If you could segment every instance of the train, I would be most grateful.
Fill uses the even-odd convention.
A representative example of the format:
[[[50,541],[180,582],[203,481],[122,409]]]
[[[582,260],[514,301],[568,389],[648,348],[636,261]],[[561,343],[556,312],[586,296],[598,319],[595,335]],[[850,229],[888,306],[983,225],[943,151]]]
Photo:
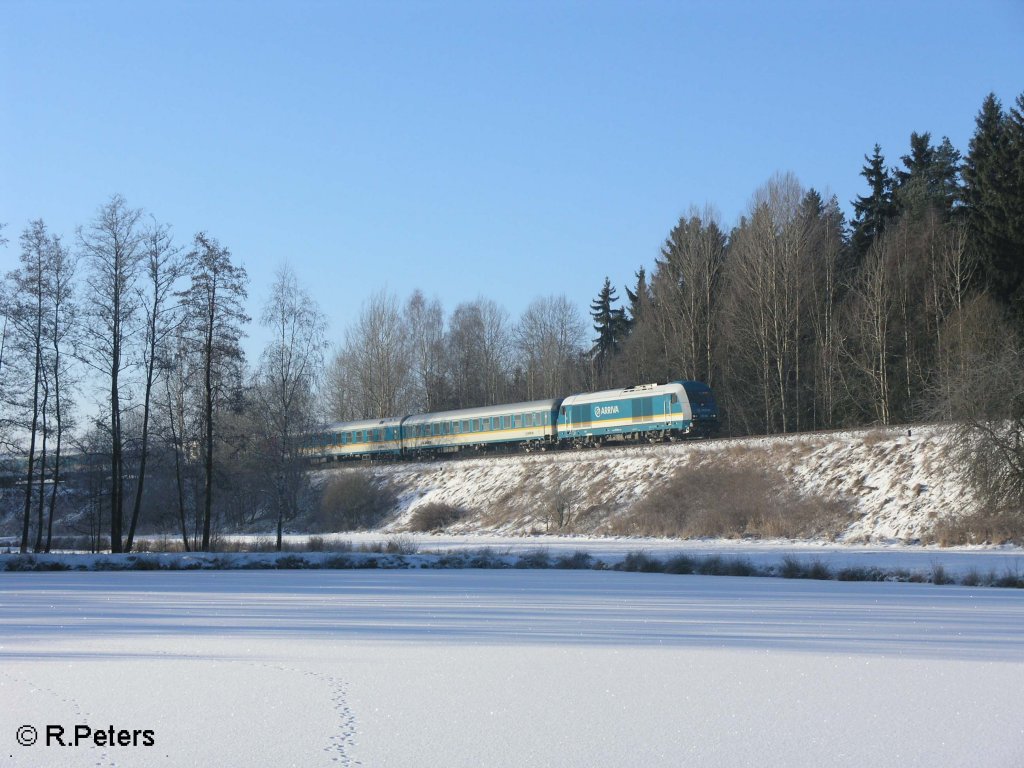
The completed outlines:
[[[365,459],[427,458],[445,454],[507,450],[540,450],[601,445],[608,442],[669,441],[687,437],[710,437],[718,432],[718,408],[711,388],[701,381],[673,381],[662,384],[649,384],[535,401],[359,421],[334,423],[306,437],[302,451],[313,462]]]

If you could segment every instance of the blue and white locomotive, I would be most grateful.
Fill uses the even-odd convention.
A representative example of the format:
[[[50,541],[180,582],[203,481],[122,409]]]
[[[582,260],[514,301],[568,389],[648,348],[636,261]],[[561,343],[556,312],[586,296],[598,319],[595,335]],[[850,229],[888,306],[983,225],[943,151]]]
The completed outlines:
[[[665,384],[649,384],[614,390],[578,394],[562,398],[364,421],[335,423],[308,438],[305,452],[313,460],[340,460],[348,458],[424,457],[435,454],[507,448],[530,450],[620,442],[671,440],[689,436],[711,436],[718,431],[718,409],[710,387],[699,381],[678,381]]]

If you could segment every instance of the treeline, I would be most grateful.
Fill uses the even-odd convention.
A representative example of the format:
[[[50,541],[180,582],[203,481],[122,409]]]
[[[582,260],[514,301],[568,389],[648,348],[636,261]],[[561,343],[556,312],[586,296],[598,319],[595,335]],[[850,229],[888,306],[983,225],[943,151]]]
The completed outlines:
[[[761,434],[877,423],[890,424],[952,415],[952,394],[983,349],[1016,345],[1024,324],[1024,94],[1006,111],[994,95],[985,99],[966,155],[928,133],[913,133],[906,153],[891,167],[877,144],[865,160],[866,193],[853,201],[854,219],[847,222],[836,197],[827,200],[789,174],[778,174],[756,191],[737,226],[728,231],[711,208],[691,210],[672,227],[650,272],[642,265],[621,298],[607,278],[589,308],[593,333],[587,333],[581,311],[560,295],[538,299],[516,320],[486,297],[458,305],[447,317],[441,304],[416,293],[404,304],[384,292],[370,298],[331,365],[326,389],[331,417],[347,420],[563,395],[579,390],[682,378],[702,379],[715,387],[729,434]]]
[[[178,532],[187,548],[211,549],[218,530],[272,522],[278,534],[309,505],[310,489],[300,454],[303,435],[327,421],[373,418],[567,395],[578,391],[684,378],[705,380],[715,388],[728,434],[758,434],[942,418],[963,423],[963,456],[994,509],[1021,511],[1024,483],[1024,93],[1006,110],[993,95],[985,100],[966,154],[927,133],[912,133],[906,153],[891,166],[878,145],[865,158],[866,193],[853,201],[854,219],[847,222],[837,200],[805,188],[790,174],[778,174],[756,191],[737,225],[728,230],[710,208],[690,211],[672,227],[653,266],[638,269],[621,297],[607,278],[587,311],[558,295],[538,298],[517,318],[484,296],[450,310],[417,292],[404,301],[384,291],[370,297],[328,361],[326,318],[287,268],[280,271],[259,320],[272,338],[257,360],[246,362],[239,342],[250,320],[243,311],[248,279],[228,249],[203,232],[178,246],[167,227],[115,195],[69,243],[38,219],[24,228],[17,244],[21,261],[0,282],[0,441],[9,461],[4,503],[17,508],[21,549],[49,550],[55,518],[116,552],[131,549],[140,525]],[[73,487],[62,481],[68,456],[74,460]],[[93,403],[88,420],[76,405],[85,397]]]
[[[626,306],[616,308],[607,283],[592,306],[597,336],[593,354],[600,381],[615,384],[680,376],[702,379],[715,386],[730,433],[757,434],[875,423],[887,424],[950,415],[952,391],[982,349],[1018,344],[1024,316],[1024,95],[1009,112],[991,95],[984,102],[967,155],[963,159],[947,138],[935,143],[929,133],[911,133],[909,151],[891,168],[877,144],[862,169],[868,192],[854,201],[854,220],[846,223],[837,200],[803,188],[792,175],[777,175],[756,191],[738,225],[727,233],[711,211],[691,211],[673,227],[649,276],[641,269],[627,292]]]
[[[50,551],[55,518],[63,517],[70,529],[115,552],[130,551],[140,524],[180,532],[185,548],[209,549],[218,528],[243,524],[256,515],[281,522],[296,515],[306,483],[298,446],[315,422],[315,387],[323,365],[325,320],[287,268],[280,271],[260,320],[272,337],[258,361],[247,366],[240,344],[250,319],[243,309],[249,278],[227,248],[202,231],[186,247],[175,244],[168,228],[115,194],[76,235],[72,246],[50,231],[42,220],[31,221],[20,236],[20,263],[0,284],[3,331],[0,341],[0,437],[6,458],[4,503],[20,505],[20,550]],[[85,421],[75,403],[84,395],[91,396],[96,413]]]

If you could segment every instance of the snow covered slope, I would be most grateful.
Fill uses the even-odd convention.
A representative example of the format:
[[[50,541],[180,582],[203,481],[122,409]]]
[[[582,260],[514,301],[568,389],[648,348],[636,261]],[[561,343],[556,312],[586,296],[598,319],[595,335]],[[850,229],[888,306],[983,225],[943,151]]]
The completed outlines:
[[[813,500],[841,502],[849,511],[849,523],[839,539],[847,542],[927,539],[937,521],[971,510],[972,501],[948,456],[945,438],[939,427],[927,426],[729,440],[715,440],[668,445],[447,460],[428,463],[381,465],[368,469],[399,493],[399,512],[384,528],[393,531],[405,529],[416,510],[427,504],[448,504],[463,511],[463,517],[446,528],[453,533],[481,532],[511,534],[570,532],[603,534],[647,494],[662,488],[676,471],[691,473],[694,484],[711,468],[722,466],[767,471],[783,478],[788,490]],[[368,470],[347,468],[324,470],[325,478],[339,472]]]

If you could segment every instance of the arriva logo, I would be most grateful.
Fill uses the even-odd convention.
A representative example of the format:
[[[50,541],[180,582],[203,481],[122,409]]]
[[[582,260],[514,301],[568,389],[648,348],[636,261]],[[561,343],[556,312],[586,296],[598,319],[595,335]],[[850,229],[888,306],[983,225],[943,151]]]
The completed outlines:
[[[619,414],[619,406],[597,406],[595,409],[595,416],[599,418],[605,416]]]

